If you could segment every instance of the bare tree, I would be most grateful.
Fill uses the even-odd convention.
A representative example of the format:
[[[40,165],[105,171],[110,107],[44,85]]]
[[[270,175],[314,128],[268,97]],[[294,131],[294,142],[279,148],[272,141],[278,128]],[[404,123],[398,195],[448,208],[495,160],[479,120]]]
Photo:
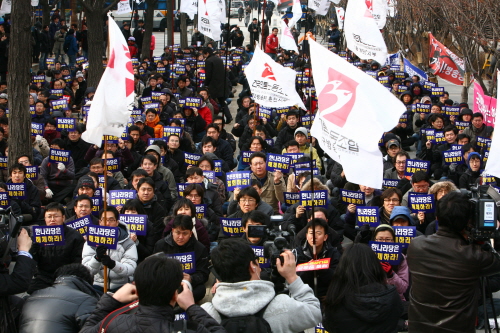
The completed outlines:
[[[9,138],[9,148],[10,152],[9,165],[11,165],[17,161],[17,157],[21,155],[27,155],[32,159],[31,130],[31,117],[29,109],[29,88],[31,81],[30,73],[28,69],[31,68],[31,63],[32,45],[28,42],[31,38],[31,16],[26,14],[31,11],[31,4],[30,0],[18,0],[12,1],[11,18],[11,35],[16,37],[9,40],[8,71],[8,92],[9,98],[10,120],[9,127],[10,131]]]
[[[105,55],[105,39],[108,36],[104,34],[105,16],[108,11],[120,1],[118,0],[113,0],[109,6],[105,7],[106,0],[77,0],[83,6],[87,20],[88,34],[88,43],[89,47],[88,51],[89,69],[88,73],[89,73],[87,80],[90,87],[97,87],[97,86],[104,71],[102,64],[102,56]]]
[[[143,34],[142,52],[141,59],[148,57],[149,59],[150,51],[151,38],[153,31],[154,9],[158,1],[159,0],[146,0],[147,8],[144,27],[145,30]]]
[[[50,13],[53,8],[55,8],[56,4],[51,4],[50,5],[49,0],[40,0],[39,3],[42,7],[42,24],[45,25],[49,25],[50,23]]]

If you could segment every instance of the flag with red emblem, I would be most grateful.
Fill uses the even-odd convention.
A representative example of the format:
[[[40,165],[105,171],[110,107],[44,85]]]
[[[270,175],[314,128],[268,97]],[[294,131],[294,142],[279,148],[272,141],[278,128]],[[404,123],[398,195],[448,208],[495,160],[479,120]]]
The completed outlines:
[[[245,69],[245,74],[249,83],[253,99],[258,104],[269,107],[287,107],[297,105],[302,109],[306,109],[302,101],[295,88],[295,82],[296,72],[277,63],[268,55],[263,52],[258,46],[251,61]]]
[[[109,15],[109,61],[95,93],[88,115],[86,130],[82,136],[83,140],[96,145],[100,146],[102,142],[102,135],[108,135],[120,137],[124,131],[131,115],[134,98],[134,78],[131,59],[129,50],[127,43],[116,22]]]
[[[382,189],[383,173],[383,158],[378,146],[379,140],[385,132],[389,131],[397,125],[401,115],[407,110],[402,102],[392,94],[381,84],[355,67],[350,65],[343,59],[316,42],[310,40],[312,71],[318,98],[319,109],[311,129],[311,135],[315,137],[322,148],[330,157],[342,165],[348,181],[378,189]]]

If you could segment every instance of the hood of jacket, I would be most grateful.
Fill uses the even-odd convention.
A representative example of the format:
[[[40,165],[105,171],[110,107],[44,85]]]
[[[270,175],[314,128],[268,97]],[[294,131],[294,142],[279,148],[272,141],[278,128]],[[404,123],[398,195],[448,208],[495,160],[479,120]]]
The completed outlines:
[[[408,220],[410,225],[412,224],[412,220],[410,216],[410,210],[405,206],[395,206],[392,211],[390,217],[390,221],[392,222],[396,217],[400,215],[404,215],[407,219]]]
[[[159,114],[156,114],[154,120],[152,121],[147,121],[146,119],[146,125],[152,128],[153,128],[159,123],[160,119],[158,115]]]
[[[385,321],[393,313],[395,296],[399,299],[395,286],[389,285],[371,284],[360,288],[360,293],[353,296],[354,299],[347,298],[345,305],[346,309],[357,317],[366,322],[377,323]]]
[[[70,275],[66,275],[62,276],[58,276],[54,282],[54,286],[57,285],[63,285],[68,287],[72,289],[75,289],[94,297],[98,300],[100,297],[93,287],[86,281],[76,276]]]
[[[228,283],[220,282],[217,288],[217,291],[212,300],[212,304],[217,311],[222,314],[230,317],[251,315],[256,313],[269,303],[275,296],[274,286],[272,282],[260,280],[253,280],[251,281],[244,281],[236,283]]]
[[[467,166],[470,171],[473,171],[470,168],[470,162],[471,158],[475,156],[477,158],[480,160],[480,166],[479,170],[481,170],[483,162],[480,154],[476,152],[472,152],[471,154],[470,152],[467,158]]]
[[[123,222],[119,221],[118,228],[119,228],[119,232],[118,243],[122,243],[126,241],[130,237],[129,232],[129,231],[126,224]]]
[[[164,239],[167,244],[175,249],[177,253],[191,252],[193,250],[196,239],[194,235],[194,233],[191,237],[187,243],[182,246],[177,245],[174,241],[173,238],[172,233],[171,233],[166,237]]]

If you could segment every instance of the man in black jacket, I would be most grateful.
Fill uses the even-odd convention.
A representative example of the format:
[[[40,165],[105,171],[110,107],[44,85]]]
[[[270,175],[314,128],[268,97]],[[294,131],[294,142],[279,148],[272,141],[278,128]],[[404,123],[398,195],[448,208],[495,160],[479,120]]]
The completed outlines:
[[[93,277],[88,269],[84,266],[80,264],[69,264],[63,266],[56,271],[57,278],[51,287],[36,291],[28,298],[23,307],[23,311],[21,315],[19,331],[21,333],[36,332],[40,333],[63,332],[72,332],[81,328],[94,309],[99,299],[99,296],[92,286],[93,282]]]
[[[28,290],[29,295],[35,291],[51,286],[54,281],[54,274],[59,267],[70,263],[81,263],[82,252],[85,241],[80,233],[78,231],[64,225],[64,207],[59,203],[51,203],[46,206],[46,211],[45,211],[45,224],[49,226],[64,225],[64,245],[56,245],[56,246],[40,246],[39,243],[32,247],[31,252],[35,261],[37,262],[38,271]]]
[[[286,143],[290,141],[295,139],[295,131],[299,125],[299,116],[298,112],[294,110],[290,110],[286,117],[286,126],[281,129],[278,134],[274,146],[277,147],[282,147]]]
[[[182,268],[178,261],[161,256],[152,256],[142,262],[137,268],[134,274],[135,285],[127,284],[112,295],[106,294],[102,296],[96,309],[86,322],[80,333],[98,333],[102,320],[111,312],[140,298],[137,312],[133,314],[123,314],[115,318],[107,327],[106,333],[114,333],[143,332],[147,331],[156,332],[170,332],[179,331],[173,324],[174,315],[173,308],[176,303],[185,310],[189,319],[187,323],[187,332],[225,333],[225,329],[221,326],[204,310],[194,302],[193,295],[187,283],[183,282],[183,275]],[[181,293],[177,291],[182,282],[183,289]]]
[[[226,123],[232,122],[232,117],[224,99],[227,97],[226,91],[229,91],[231,87],[227,81],[226,70],[223,62],[221,58],[215,55],[210,47],[205,47],[202,52],[205,59],[205,68],[206,74],[205,84],[209,90],[210,96],[218,101],[226,119]]]
[[[68,132],[68,138],[66,141],[66,149],[70,151],[75,165],[75,179],[77,179],[84,173],[88,172],[87,166],[87,162],[85,160],[85,156],[91,144],[81,139],[81,135],[84,130],[82,124],[77,124],[75,130]],[[78,172],[82,170],[84,172]]]
[[[252,23],[248,26],[248,30],[250,34],[250,43],[252,46],[252,48],[257,40],[258,43],[261,30],[261,28],[256,18],[253,18]]]
[[[207,132],[207,136],[211,137],[215,140],[215,144],[216,148],[215,153],[218,157],[226,162],[231,171],[235,166],[233,154],[233,151],[230,144],[226,141],[222,140],[220,137],[220,131],[219,126],[212,124],[208,125],[206,130]]]
[[[12,198],[11,196],[10,200],[14,201],[20,206],[22,214],[30,215],[33,222],[37,220],[40,214],[41,209],[41,205],[40,196],[38,188],[34,185],[30,179],[26,178],[26,168],[23,164],[16,163],[9,168],[9,178],[6,182],[15,183],[25,183],[25,199]]]

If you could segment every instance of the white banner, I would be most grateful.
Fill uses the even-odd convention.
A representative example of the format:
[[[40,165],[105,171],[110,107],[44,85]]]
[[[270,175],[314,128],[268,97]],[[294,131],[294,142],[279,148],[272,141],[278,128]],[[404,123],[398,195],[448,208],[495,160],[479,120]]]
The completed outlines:
[[[11,10],[12,0],[3,0],[3,1],[0,8],[0,15],[7,14],[11,13]]]
[[[39,5],[39,0],[31,0],[31,6],[35,7]]]
[[[498,135],[496,129],[493,133],[491,145],[489,155],[486,163],[485,172],[496,177],[500,177],[500,133]],[[496,110],[500,110],[500,89],[497,88],[497,101]],[[497,69],[497,84],[500,77],[500,71]]]
[[[251,61],[245,69],[245,73],[251,90],[252,96],[256,103],[269,107],[287,107],[297,105],[303,109],[306,109],[302,101],[295,88],[295,84],[296,72],[292,69],[284,67],[276,62],[268,55],[263,52],[260,48],[256,48],[254,55]]]
[[[198,1],[196,0],[181,0],[180,8],[180,12],[185,13],[188,15],[191,20],[193,20],[198,10]]]
[[[198,28],[201,33],[215,41],[219,41],[221,33],[220,24],[220,19],[221,15],[220,11],[219,0],[198,0]]]
[[[342,165],[348,181],[376,188],[382,188],[383,172],[383,158],[378,146],[378,142],[383,133],[389,131],[397,125],[400,117],[406,110],[405,106],[383,86],[374,79],[353,66],[349,66],[345,60],[325,48],[316,42],[310,40],[312,71],[318,98],[319,109],[312,126],[311,135],[317,138],[320,145],[329,156]],[[370,171],[366,172],[369,165]]]
[[[219,18],[220,22],[227,22],[226,8],[226,4],[225,0],[218,0],[218,4],[220,12],[219,13]]]
[[[344,26],[345,12],[343,7],[335,7],[336,9],[337,20],[338,24],[338,29],[342,31]]]
[[[316,15],[326,15],[330,6],[330,1],[328,0],[308,0],[308,7],[313,10],[314,10]]]
[[[297,44],[296,44],[292,34],[291,33],[289,28],[286,23],[282,20],[281,21],[281,32],[280,45],[283,49],[288,50],[294,50],[292,51],[298,52]]]
[[[373,0],[372,5],[373,6],[372,11],[372,15],[377,23],[377,25],[379,29],[383,29],[386,23],[386,18],[388,10],[387,0]]]
[[[115,14],[120,14],[131,13],[132,11],[131,6],[130,8],[129,0],[120,0],[117,5],[117,9],[115,12]]]
[[[364,0],[350,0],[347,5],[344,24],[345,36],[348,48],[354,52],[359,58],[366,60],[372,59],[383,64],[387,56],[387,48],[382,35],[379,30],[370,10]]]
[[[291,19],[289,20],[288,25],[290,27],[294,27],[297,22],[301,19],[302,15],[302,10],[300,0],[293,0],[292,11],[293,15]]]
[[[119,27],[108,13],[109,23],[109,42],[110,54],[108,63],[97,89],[88,114],[87,123],[87,129],[82,136],[83,140],[96,145],[100,147],[103,135],[121,136],[131,115],[134,99],[134,77],[129,49],[126,41]]]

